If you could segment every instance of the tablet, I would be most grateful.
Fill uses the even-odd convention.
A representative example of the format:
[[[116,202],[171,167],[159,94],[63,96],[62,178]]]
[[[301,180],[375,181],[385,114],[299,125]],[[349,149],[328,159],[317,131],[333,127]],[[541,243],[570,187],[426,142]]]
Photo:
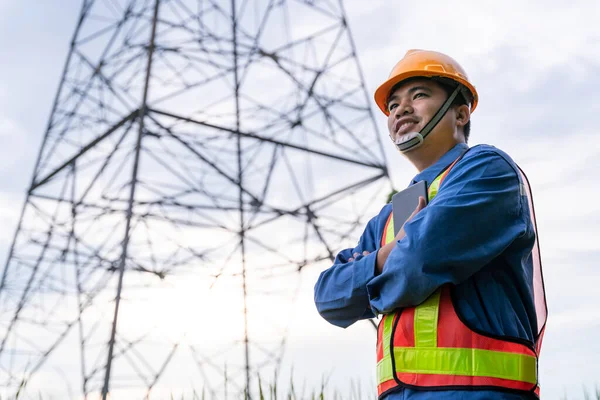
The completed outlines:
[[[419,199],[420,196],[424,197],[427,204],[428,201],[427,188],[426,181],[420,181],[393,195],[392,200],[392,206],[394,229],[394,235],[397,235],[403,225],[418,205]]]

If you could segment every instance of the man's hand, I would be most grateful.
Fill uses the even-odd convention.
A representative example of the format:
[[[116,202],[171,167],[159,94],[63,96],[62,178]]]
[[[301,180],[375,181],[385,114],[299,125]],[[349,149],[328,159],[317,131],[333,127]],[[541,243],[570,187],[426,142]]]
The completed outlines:
[[[426,207],[426,202],[424,197],[420,196],[418,204],[416,208],[405,222],[400,230],[393,240],[380,249],[377,254],[376,263],[376,275],[380,275],[383,271],[383,267],[387,258],[389,254],[395,246],[396,242],[402,240],[406,235],[404,229],[404,225],[409,221],[421,210]]]
[[[354,261],[360,254],[361,253],[355,252],[352,257],[348,259],[348,262]],[[363,251],[362,255],[365,256],[371,253],[368,251]]]

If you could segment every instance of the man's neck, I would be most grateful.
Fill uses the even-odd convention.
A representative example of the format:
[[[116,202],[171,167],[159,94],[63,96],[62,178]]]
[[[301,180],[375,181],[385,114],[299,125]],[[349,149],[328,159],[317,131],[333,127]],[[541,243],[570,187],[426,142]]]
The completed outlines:
[[[437,143],[434,144],[425,142],[422,146],[416,149],[413,152],[405,153],[410,162],[416,167],[419,172],[421,172],[434,164],[445,154],[461,142],[453,140],[443,144]]]

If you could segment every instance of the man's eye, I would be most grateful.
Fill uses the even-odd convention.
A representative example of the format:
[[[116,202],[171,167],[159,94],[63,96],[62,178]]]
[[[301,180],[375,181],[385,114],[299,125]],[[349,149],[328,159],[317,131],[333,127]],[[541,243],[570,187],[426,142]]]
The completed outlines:
[[[426,94],[422,92],[419,92],[415,94],[414,97],[415,99],[421,97],[425,97],[426,95]]]
[[[391,111],[398,106],[396,103],[391,103],[393,104],[390,104],[388,108],[389,108],[389,111]]]

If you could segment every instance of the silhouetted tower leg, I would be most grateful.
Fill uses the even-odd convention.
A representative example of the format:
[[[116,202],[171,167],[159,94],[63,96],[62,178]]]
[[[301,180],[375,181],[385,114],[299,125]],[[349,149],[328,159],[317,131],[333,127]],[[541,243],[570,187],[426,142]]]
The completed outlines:
[[[351,246],[367,219],[382,206],[389,183],[386,163],[341,1],[323,0],[213,0],[86,0],[83,5],[21,217],[0,282],[0,385],[3,397],[29,392],[64,398],[74,397],[123,399],[160,398],[205,391],[209,398],[238,398],[242,393],[255,394],[257,373],[266,380],[281,366],[301,270],[308,265],[327,265],[342,246]]]

